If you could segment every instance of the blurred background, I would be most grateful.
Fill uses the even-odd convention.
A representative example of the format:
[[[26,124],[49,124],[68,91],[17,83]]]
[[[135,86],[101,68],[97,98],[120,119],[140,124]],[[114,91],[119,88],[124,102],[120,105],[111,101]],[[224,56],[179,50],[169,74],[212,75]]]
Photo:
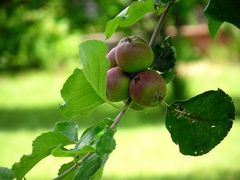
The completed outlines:
[[[208,0],[189,0],[187,1],[179,1],[172,9],[169,15],[164,28],[159,39],[169,34],[173,39],[173,43],[176,48],[177,64],[176,69],[177,75],[174,81],[168,85],[168,95],[166,102],[170,103],[174,100],[184,100],[208,90],[221,88],[231,96],[236,108],[236,119],[232,129],[222,143],[206,155],[199,157],[184,156],[178,151],[178,147],[172,141],[164,123],[164,107],[139,112],[129,111],[122,121],[116,134],[117,146],[106,165],[103,180],[127,179],[138,180],[173,179],[240,179],[239,161],[240,157],[240,138],[239,134],[240,128],[239,120],[240,114],[240,30],[227,23],[223,25],[216,38],[212,39],[208,36],[207,21],[203,14],[204,8]],[[133,1],[127,0],[118,0],[114,1],[106,0],[70,0],[66,1],[60,0],[41,1],[18,0],[14,1],[0,0],[0,141],[1,147],[0,166],[10,167],[14,162],[19,161],[20,157],[31,152],[31,143],[40,133],[51,130],[55,122],[69,120],[61,115],[58,105],[62,102],[60,91],[64,82],[76,66],[80,66],[78,58],[78,47],[79,43],[88,39],[99,39],[104,40],[104,31],[106,22],[117,15],[122,9]],[[112,38],[106,41],[110,48],[114,46],[120,38],[128,35],[137,34],[149,41],[158,17],[153,14],[148,14],[139,22],[127,29],[119,28]],[[69,159],[54,158],[50,157],[40,162],[27,176],[27,179],[50,179],[56,176],[58,167]],[[79,125],[81,132],[87,127],[106,117],[115,117],[117,113],[116,109],[104,104],[88,117],[79,117],[74,119]]]

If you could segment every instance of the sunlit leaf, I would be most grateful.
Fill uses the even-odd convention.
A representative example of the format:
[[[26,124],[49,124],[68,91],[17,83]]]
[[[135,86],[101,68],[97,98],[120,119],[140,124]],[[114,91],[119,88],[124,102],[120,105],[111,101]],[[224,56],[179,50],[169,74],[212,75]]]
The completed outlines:
[[[51,154],[52,149],[61,144],[61,145],[65,145],[74,144],[74,141],[73,141],[63,134],[58,132],[48,132],[42,134],[36,138],[33,142],[32,147],[32,153],[29,155],[23,155],[20,161],[20,162],[14,164],[12,168],[15,174],[16,179],[19,180],[23,178],[26,174],[29,171],[40,161],[46,157]]]
[[[72,117],[79,115],[86,116],[91,112],[97,107],[102,104],[106,101],[106,74],[109,67],[109,63],[106,56],[108,49],[105,43],[100,41],[92,40],[80,44],[80,60],[83,66],[83,69],[75,69],[72,75],[68,78],[63,87],[61,91],[61,94],[65,102],[61,106],[61,110],[65,116]]]
[[[53,130],[53,131],[62,133],[63,134],[70,138],[72,140],[76,142],[77,140],[78,142],[78,125],[74,122],[70,122],[70,121],[68,122],[57,122],[54,127]]]
[[[121,27],[128,27],[134,24],[142,18],[144,17],[144,15],[155,10],[154,8],[154,4],[153,0],[138,0],[140,1],[135,1],[133,2],[126,8],[121,12],[113,19],[108,22],[106,26],[105,33],[106,38],[109,38],[116,30],[118,26]]]

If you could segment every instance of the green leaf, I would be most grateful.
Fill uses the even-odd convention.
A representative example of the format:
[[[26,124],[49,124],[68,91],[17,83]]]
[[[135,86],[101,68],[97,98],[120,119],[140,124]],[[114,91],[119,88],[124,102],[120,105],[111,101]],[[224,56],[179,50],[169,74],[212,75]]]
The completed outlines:
[[[154,55],[154,61],[152,66],[152,70],[153,69],[157,70],[161,72],[166,72],[174,68],[176,60],[174,51],[172,46],[171,39],[170,37],[167,37],[162,43],[161,45],[158,44],[153,47]]]
[[[85,154],[89,152],[95,152],[96,149],[92,146],[88,145],[86,145],[80,148],[78,147],[79,148],[70,149],[66,149],[61,145],[58,146],[52,150],[51,154],[56,157],[74,157],[79,156]]]
[[[105,34],[106,39],[110,38],[112,35],[117,29],[119,25],[120,20],[121,22],[122,17],[118,16],[117,16],[113,19],[108,21],[106,25]]]
[[[66,171],[73,166],[74,166],[75,162],[73,161],[70,162],[65,164],[64,164],[61,166],[58,172],[58,175],[60,175],[64,173]],[[68,174],[68,175],[63,178],[63,180],[72,180],[74,175],[75,171],[72,171],[72,172]]]
[[[61,91],[61,94],[65,102],[61,106],[61,110],[64,115],[68,117],[73,117],[78,115],[85,116],[86,116],[91,112],[98,106],[104,103],[103,99],[99,97],[98,93],[95,91],[91,85],[86,79],[81,69],[75,69],[75,70],[72,75],[68,78],[63,87]]]
[[[211,37],[215,37],[217,33],[223,22],[215,20],[209,17],[208,20],[208,26],[209,32],[211,36]]]
[[[100,180],[102,178],[104,167],[104,165],[102,165],[95,173],[93,176],[91,176],[90,180]]]
[[[88,180],[95,176],[96,172],[97,174],[100,168],[101,169],[104,165],[107,159],[107,156],[103,157],[101,157],[98,155],[94,153],[95,154],[90,155],[88,159],[82,164],[76,172],[74,176],[73,180],[80,180],[78,179],[84,180]]]
[[[14,172],[10,169],[4,167],[0,167],[0,180],[10,180],[14,179]]]
[[[228,22],[240,28],[240,21],[239,17],[240,1],[238,0],[209,0],[209,2],[205,10],[205,15],[210,18],[216,21],[224,22]]]
[[[76,145],[76,148],[79,149],[80,149],[86,146],[91,146],[96,147],[96,142],[98,138],[98,134],[101,133],[101,132],[106,126],[105,122],[101,122],[85,130],[82,135],[79,141]]]
[[[102,155],[106,154],[110,154],[115,148],[116,147],[116,143],[113,137],[114,137],[115,131],[112,129],[107,127],[105,128],[104,128],[100,134],[98,134],[99,137],[97,142],[96,145],[96,150],[98,154]]]
[[[29,171],[41,160],[51,154],[52,149],[61,144],[62,146],[67,145],[74,144],[74,141],[63,134],[58,132],[48,132],[42,134],[36,138],[33,142],[32,147],[32,153],[29,155],[25,155],[21,158],[20,162],[14,164],[12,168],[14,172],[17,179],[22,179],[26,174]]]
[[[76,145],[75,148],[70,150],[64,149],[64,147],[60,145],[53,149],[52,154],[56,156],[62,156],[66,157],[70,156],[74,157],[75,162],[81,161],[83,157],[87,157],[77,170],[75,170],[75,174],[73,179],[98,179],[101,177],[104,165],[107,159],[109,154],[115,149],[116,144],[114,138],[113,138],[115,131],[109,127],[113,121],[108,119],[106,119],[89,128],[84,131],[79,141]],[[59,171],[59,174],[61,174],[72,166],[74,164],[70,163],[69,164],[63,165]]]
[[[143,18],[146,13],[153,12],[154,10],[154,4],[153,0],[138,0],[140,1],[135,1],[133,2],[126,8],[113,19],[108,22],[106,26],[105,33],[106,38],[109,38],[116,30],[118,26],[123,27],[128,27],[134,24],[142,18]]]
[[[59,132],[65,135],[70,139],[73,141],[77,142],[78,140],[78,125],[74,122],[57,122],[54,127],[53,131],[58,132]]]
[[[116,144],[114,139],[114,135],[115,131],[110,128],[109,127],[112,122],[111,120],[105,120],[85,130],[76,146],[76,149],[81,149],[87,146],[91,146],[96,148],[96,152],[100,155],[109,154],[115,149]]]
[[[174,142],[179,145],[180,152],[185,155],[189,155],[196,156],[201,155],[207,153],[222,141],[232,127],[233,120],[235,116],[235,109],[232,100],[226,93],[219,89],[217,91],[213,91],[213,90],[205,92],[188,100],[184,101],[179,101],[175,102],[168,107],[166,117],[166,126],[169,131]]]
[[[98,106],[106,101],[106,74],[109,67],[109,63],[106,56],[108,49],[105,43],[100,41],[92,40],[80,44],[80,59],[84,69],[75,69],[72,75],[68,78],[63,87],[61,91],[61,94],[64,100],[64,102],[61,107],[63,114],[68,117],[73,117],[79,115],[86,116],[91,112]]]
[[[90,40],[80,44],[79,48],[80,56],[80,61],[83,66],[82,70],[87,80],[91,85],[94,90],[101,98],[105,100],[106,98],[106,77],[107,71],[109,68],[109,62],[106,56],[107,56],[108,48],[106,44],[104,42],[95,40]]]

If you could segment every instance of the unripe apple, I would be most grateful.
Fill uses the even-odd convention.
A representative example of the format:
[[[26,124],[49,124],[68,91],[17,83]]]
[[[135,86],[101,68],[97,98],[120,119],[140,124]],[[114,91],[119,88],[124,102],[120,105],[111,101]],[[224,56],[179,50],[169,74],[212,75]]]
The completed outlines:
[[[108,61],[109,59],[110,67],[111,68],[118,66],[117,65],[115,56],[116,48],[117,47],[115,47],[111,49],[107,55]]]
[[[143,39],[137,36],[132,36],[124,38],[123,39],[119,41],[118,45],[117,45],[115,54],[117,65],[124,71],[130,73],[135,73],[144,70],[148,68],[152,65],[154,57],[153,51]]]
[[[111,101],[116,102],[124,100],[128,98],[129,96],[129,87],[130,79],[129,75],[124,72],[118,67],[114,67],[114,68],[109,69],[107,73],[107,83],[106,92],[107,98]]]
[[[166,95],[166,83],[165,81],[159,73],[153,70],[146,70],[136,74],[133,78],[130,83],[129,92],[130,96],[134,102],[135,102],[141,106],[149,107],[153,107],[159,105]]]

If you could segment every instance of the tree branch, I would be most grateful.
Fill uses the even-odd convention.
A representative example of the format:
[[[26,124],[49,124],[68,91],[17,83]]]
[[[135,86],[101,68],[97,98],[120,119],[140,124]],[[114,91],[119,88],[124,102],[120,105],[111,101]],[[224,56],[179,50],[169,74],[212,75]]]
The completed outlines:
[[[86,160],[87,160],[92,153],[90,153],[90,152],[86,154],[78,161],[71,167],[67,170],[58,176],[58,177],[52,179],[55,180],[60,180],[72,172],[81,164]]]
[[[174,4],[175,0],[173,0],[169,2],[166,9],[162,14],[160,17],[158,22],[154,30],[153,34],[149,43],[149,46],[153,46],[154,43],[156,39],[159,32],[160,32],[165,19],[171,6]],[[90,152],[86,154],[79,160],[70,168],[61,174],[57,177],[52,180],[60,180],[72,172],[80,165],[90,157],[93,153],[94,152]],[[119,112],[114,121],[110,127],[110,128],[115,129],[118,125],[122,118],[125,114],[127,110],[131,104],[132,102],[131,98],[129,98],[120,112]],[[166,105],[165,102],[164,104]]]
[[[161,30],[163,26],[164,20],[165,20],[171,6],[174,4],[175,0],[173,0],[169,2],[166,8],[166,9],[161,15],[155,28],[150,41],[149,44],[150,48],[151,47],[153,46],[155,41],[157,37],[157,36]]]

